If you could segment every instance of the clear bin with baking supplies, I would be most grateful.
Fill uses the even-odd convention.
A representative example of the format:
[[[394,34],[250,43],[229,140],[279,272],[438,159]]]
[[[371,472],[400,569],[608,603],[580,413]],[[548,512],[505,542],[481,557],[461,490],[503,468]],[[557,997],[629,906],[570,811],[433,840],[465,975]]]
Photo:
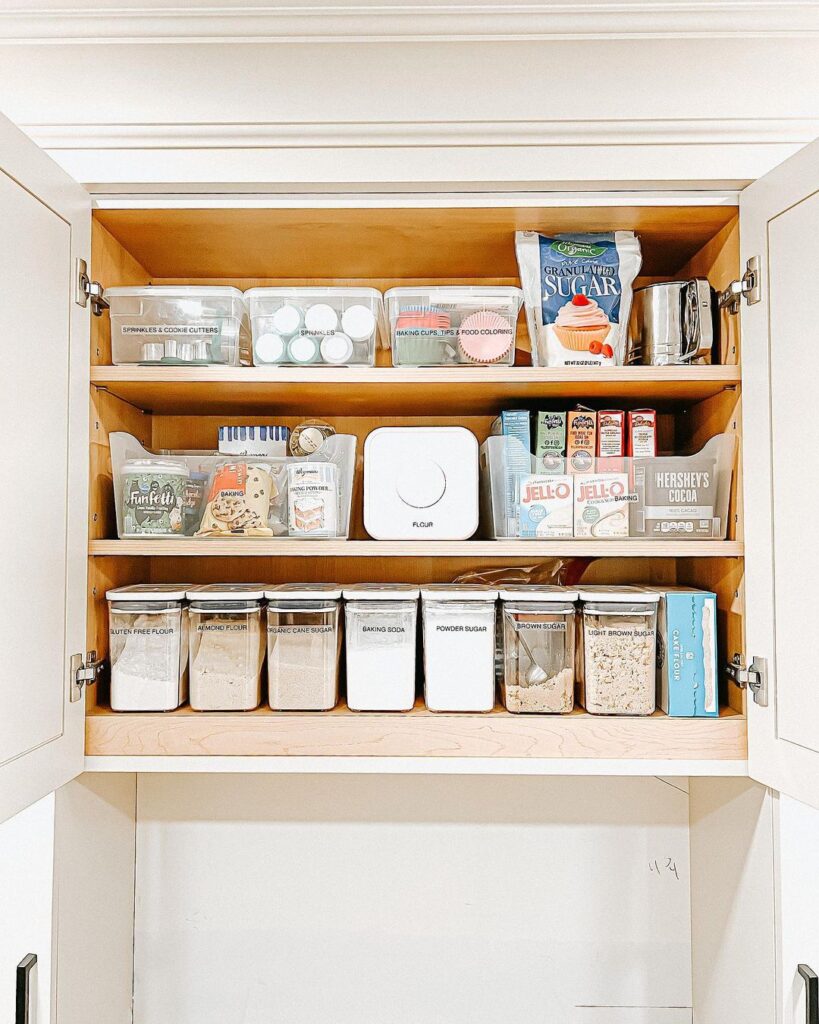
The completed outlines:
[[[173,286],[112,287],[105,290],[105,297],[110,306],[112,360],[114,364],[170,365],[252,365],[250,326],[243,296],[239,289],[223,286]]]
[[[374,288],[332,287],[294,288],[260,288],[245,291],[253,338],[253,361],[255,365],[374,365],[377,346],[386,347],[387,340],[382,294]]]
[[[581,689],[583,706],[589,714],[638,716],[653,714],[656,704],[656,629],[659,594],[639,587],[599,587],[579,588],[582,620],[582,658]]]
[[[497,590],[479,585],[463,584],[442,584],[423,587],[421,591],[423,628],[424,682],[425,702],[428,710],[442,712],[487,712],[493,709],[495,702],[495,636]]]
[[[481,447],[480,460],[482,532],[491,539],[586,539],[724,540],[727,535],[736,439],[734,434],[721,434],[711,438],[697,454],[637,458],[592,458],[588,472],[569,472],[564,458],[556,460],[548,469],[513,436],[490,436]]]
[[[394,287],[385,293],[389,323],[393,366],[479,365],[514,363],[517,322],[523,299],[523,292],[517,287],[495,286]]]
[[[418,588],[412,585],[396,584],[361,584],[344,589],[345,611],[345,636],[347,703],[352,711],[406,711],[414,707],[416,671]]]
[[[285,584],[266,589],[267,611],[267,665],[269,706],[274,710],[322,711],[332,709],[338,701],[339,665],[341,636],[340,625],[341,588],[331,584]]]
[[[265,639],[262,616],[264,588],[253,584],[214,584],[195,587],[188,591],[190,623],[190,704],[192,709],[200,711],[230,711],[251,710],[259,706],[261,698],[262,671],[265,653]]]
[[[150,452],[131,434],[116,431],[109,436],[118,534],[120,538],[248,537],[310,539],[348,537],[358,438],[353,435],[336,434],[326,438],[317,451],[307,456],[257,457],[235,457],[212,451]]]
[[[110,697],[112,710],[128,712],[174,710],[187,700],[188,678],[188,612],[186,602],[187,584],[139,584],[112,589],[106,593],[109,610]]]
[[[501,639],[502,653],[501,692],[505,710],[515,713],[569,713],[574,708],[576,611],[577,591],[555,586],[513,586],[500,589],[502,614]]]

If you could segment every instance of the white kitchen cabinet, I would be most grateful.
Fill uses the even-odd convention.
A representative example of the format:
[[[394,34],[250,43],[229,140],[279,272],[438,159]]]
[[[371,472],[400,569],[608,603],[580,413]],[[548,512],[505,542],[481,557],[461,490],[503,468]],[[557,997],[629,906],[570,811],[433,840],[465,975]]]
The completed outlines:
[[[444,954],[474,934],[502,944],[500,985],[516,985],[521,1020],[549,995],[528,985],[538,959],[508,945],[531,929],[561,988],[561,1018],[579,1024],[717,1024],[741,1006],[741,1020],[765,1024],[780,1014],[789,967],[776,961],[777,913],[793,913],[777,896],[779,792],[819,808],[819,707],[803,665],[810,664],[809,582],[819,566],[803,512],[817,497],[803,438],[811,410],[800,319],[816,211],[819,147],[810,147],[743,193],[580,193],[462,196],[159,198],[90,197],[14,129],[1,125],[4,283],[9,309],[28,286],[31,339],[2,381],[4,423],[15,476],[26,476],[35,461],[53,500],[4,521],[6,679],[0,729],[0,817],[7,817],[87,770],[57,794],[55,825],[55,1021],[151,1024],[163,1013],[181,1024],[268,1020],[274,1010],[298,1024],[329,1012],[323,1002],[300,1002],[292,979],[312,976],[293,956],[324,926],[319,954],[347,953],[330,991],[342,992],[345,975],[385,979],[381,1000],[396,996],[384,950],[425,963],[434,999],[416,986],[400,992],[403,1019],[433,1020],[445,997]],[[718,720],[552,718],[433,716],[417,709],[406,716],[113,714],[99,684],[77,699],[71,656],[106,651],[105,589],[142,580],[293,579],[324,573],[343,583],[374,578],[434,582],[482,561],[602,554],[586,578],[696,584],[718,592],[721,657],[766,669],[767,698],[758,705],[735,681],[726,684]],[[672,436],[691,445],[723,430],[738,434],[742,454],[727,540],[594,546],[578,541],[515,545],[477,540],[426,548],[364,540],[313,542],[168,542],[162,549],[114,536],[108,432],[125,429],[151,447],[204,447],[221,417],[276,415],[287,423],[322,413],[362,437],[376,425],[425,416],[469,424],[480,435],[503,402],[557,396],[656,401]],[[377,368],[326,372],[319,380],[304,370],[209,368],[207,372],[111,366],[107,320],[77,302],[77,257],[105,284],[196,283],[276,284],[289,277],[336,282],[351,278],[385,288],[399,279],[512,281],[511,232],[517,226],[583,230],[634,225],[644,238],[646,276],[707,273],[720,288],[741,277],[747,259],[758,256],[760,299],[726,324],[722,366],[636,369],[590,377],[511,367],[458,373]],[[518,835],[527,865],[560,860],[553,827],[573,834],[592,897],[565,900],[556,916],[526,918],[526,888],[507,876],[492,891],[479,866],[512,862]],[[403,807],[416,859],[437,855],[412,881],[413,857],[399,856],[400,877],[382,851],[402,852],[401,829],[392,835],[392,807]],[[369,854],[374,864],[348,904],[326,880],[336,862],[347,872]],[[280,879],[268,894],[259,864],[270,848],[283,875],[309,867],[298,901]],[[601,931],[596,981],[567,974],[566,965]],[[500,1010],[490,1000],[461,1001],[446,1010],[452,1024]],[[373,1015],[379,1002],[355,1002],[351,985],[340,1022]],[[49,430],[49,444],[28,448],[20,420]],[[544,882],[534,888],[534,907],[554,906],[559,893]],[[469,865],[458,900],[448,849]],[[230,900],[241,879],[252,880],[257,901]],[[453,971],[473,993],[479,977],[455,961]],[[606,876],[593,856],[596,844],[618,867]],[[265,981],[260,945],[268,941],[275,974]],[[231,980],[196,1002],[222,968]],[[653,786],[669,790],[646,817],[637,808],[658,798]],[[633,904],[635,919],[608,945]],[[413,900],[393,899],[400,884],[409,885]],[[667,970],[653,954],[659,945],[671,959]],[[310,813],[288,802],[289,785]],[[573,894],[582,891],[581,874],[568,879]],[[469,842],[447,844],[465,826]]]

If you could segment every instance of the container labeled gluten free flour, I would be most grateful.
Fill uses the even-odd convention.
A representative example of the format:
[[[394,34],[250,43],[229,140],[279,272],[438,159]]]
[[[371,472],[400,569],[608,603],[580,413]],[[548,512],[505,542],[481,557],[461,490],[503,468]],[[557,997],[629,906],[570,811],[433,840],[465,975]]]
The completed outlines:
[[[347,702],[350,709],[360,711],[402,711],[412,709],[415,700],[417,614],[419,590],[416,586],[401,584],[361,584],[344,589]]]
[[[654,713],[656,701],[656,625],[659,594],[639,587],[601,587],[581,588],[583,643],[583,697],[586,710],[593,714],[622,715],[648,715]]]
[[[284,584],[266,590],[267,608],[266,621],[269,706],[274,710],[330,710],[337,703],[338,695],[340,631],[339,627],[341,588],[332,584]]]
[[[422,588],[423,630],[425,685],[425,701],[429,710],[448,712],[485,712],[493,709],[495,690],[495,623],[497,590],[477,585],[441,584]]]

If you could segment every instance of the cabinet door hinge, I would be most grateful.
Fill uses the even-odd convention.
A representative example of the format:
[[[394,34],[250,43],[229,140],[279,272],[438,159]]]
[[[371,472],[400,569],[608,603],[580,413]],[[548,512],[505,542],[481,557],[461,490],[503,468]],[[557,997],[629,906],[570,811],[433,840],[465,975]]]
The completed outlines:
[[[768,687],[767,664],[766,659],[754,657],[749,667],[744,667],[744,661],[741,654],[735,653],[731,661],[726,667],[726,671],[730,679],[741,688],[747,688],[751,691],[755,703],[763,707],[768,707]]]
[[[99,282],[93,281],[89,278],[87,263],[83,258],[77,258],[75,262],[76,267],[75,284],[75,302],[85,308],[90,300],[92,312],[96,316],[101,316],[103,311],[109,308],[109,303],[104,297],[104,288]]]
[[[83,692],[83,687],[91,685],[97,681],[104,665],[104,661],[97,659],[96,651],[90,651],[84,656],[80,654],[72,655],[70,661],[70,699],[72,703],[80,700]]]
[[[739,313],[743,295],[748,305],[753,305],[761,300],[761,264],[758,255],[747,259],[746,270],[741,279],[733,281],[719,295],[719,307],[727,309],[731,314],[735,315]]]

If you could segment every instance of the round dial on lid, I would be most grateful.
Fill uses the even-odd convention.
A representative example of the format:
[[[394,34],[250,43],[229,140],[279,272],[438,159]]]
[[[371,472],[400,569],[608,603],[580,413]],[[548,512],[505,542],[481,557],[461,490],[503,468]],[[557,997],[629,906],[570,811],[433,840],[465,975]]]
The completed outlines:
[[[415,508],[422,509],[431,507],[439,502],[446,490],[446,476],[440,465],[432,460],[422,460],[417,463],[408,467],[397,482],[396,487],[397,494],[406,505]]]

